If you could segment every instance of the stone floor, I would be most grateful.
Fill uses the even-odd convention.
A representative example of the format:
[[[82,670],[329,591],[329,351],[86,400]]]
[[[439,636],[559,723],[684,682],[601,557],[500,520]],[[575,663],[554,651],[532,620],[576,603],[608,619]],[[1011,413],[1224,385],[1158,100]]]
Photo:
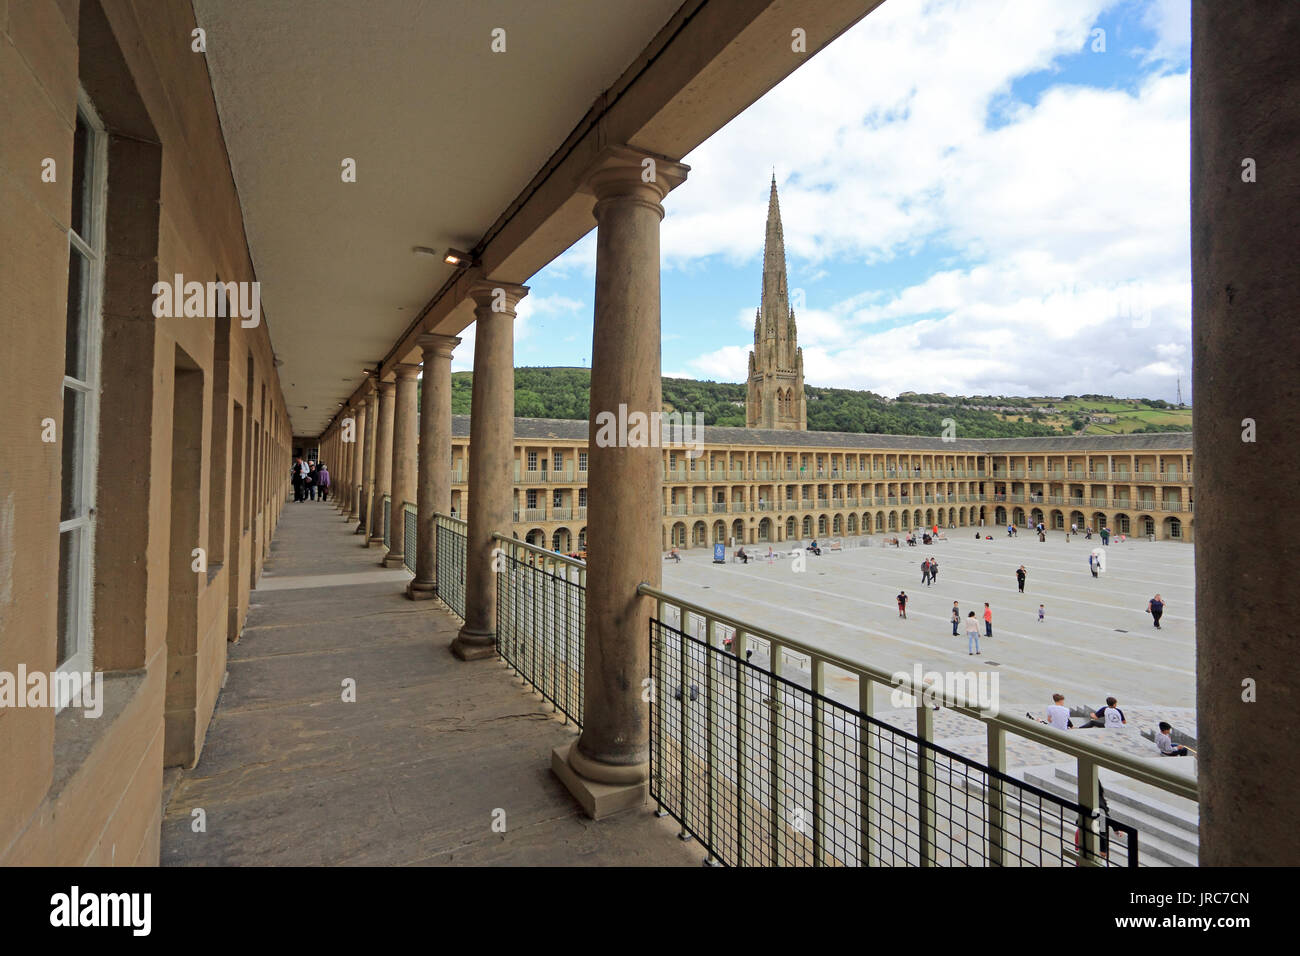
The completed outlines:
[[[665,562],[663,589],[806,643],[895,673],[984,671],[997,676],[1001,712],[1042,716],[1053,692],[1065,693],[1068,705],[1101,706],[1109,694],[1117,697],[1133,731],[1165,718],[1185,732],[1195,733],[1195,654],[1193,549],[1188,543],[1132,540],[1105,548],[1106,572],[1094,579],[1088,571],[1087,555],[1100,541],[1051,533],[1044,544],[1026,534],[1012,540],[993,528],[994,539],[975,541],[973,531],[959,529],[931,547],[881,548],[879,535],[870,540],[872,545],[807,557],[802,572],[791,558],[714,565],[707,549],[682,551],[682,563]],[[993,613],[993,638],[981,638],[981,656],[969,656],[965,636],[953,637],[949,615],[956,600],[963,616],[989,602]],[[829,694],[850,703],[856,699],[856,683],[834,670],[828,672]],[[1144,609],[1156,591],[1167,601],[1162,628],[1156,631]],[[919,565],[931,555],[941,564],[937,584],[922,585]],[[895,597],[902,588],[910,595],[906,621],[899,618]],[[1023,563],[1028,573],[1025,594],[1018,593],[1014,570]],[[1039,604],[1044,604],[1044,621],[1037,620]],[[749,550],[766,554],[766,544]]]
[[[699,846],[676,839],[677,826],[646,808],[595,823],[587,819],[549,770],[551,748],[576,736],[498,660],[462,664],[447,651],[459,622],[436,602],[410,602],[400,594],[410,576],[402,569],[380,570],[377,550],[366,549],[331,504],[288,504],[239,643],[231,647],[227,679],[197,767],[170,780],[161,840],[163,865],[404,865],[408,864],[517,865],[700,865]],[[343,702],[343,684],[355,680],[355,703]]]

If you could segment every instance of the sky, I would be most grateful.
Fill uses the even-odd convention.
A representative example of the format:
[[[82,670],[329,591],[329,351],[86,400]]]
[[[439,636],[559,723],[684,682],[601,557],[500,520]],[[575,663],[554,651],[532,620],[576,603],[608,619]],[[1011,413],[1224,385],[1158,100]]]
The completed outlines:
[[[662,233],[662,367],[666,376],[743,382],[760,292],[764,229],[770,178],[777,175],[792,300],[809,385],[869,389],[892,397],[903,391],[1021,395],[1106,394],[1174,400],[1180,375],[1184,400],[1191,400],[1191,284],[1189,218],[1190,0],[888,0],[689,155],[689,179],[666,198]],[[589,365],[596,241],[594,231],[533,277],[516,324],[515,365]],[[456,368],[469,368],[472,348],[460,347]]]

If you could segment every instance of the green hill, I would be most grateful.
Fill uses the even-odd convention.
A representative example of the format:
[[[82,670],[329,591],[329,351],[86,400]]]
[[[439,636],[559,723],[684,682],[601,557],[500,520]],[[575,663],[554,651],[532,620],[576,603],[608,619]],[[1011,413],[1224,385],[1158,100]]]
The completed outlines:
[[[895,401],[865,390],[806,387],[808,430],[890,434],[941,435],[946,417],[957,422],[956,436],[967,438],[1021,437],[1073,434],[1085,429],[1090,433],[1190,430],[1191,408],[1176,409],[1163,401],[1092,396],[1041,397],[991,396],[960,397],[937,394],[904,393]],[[589,415],[589,368],[528,367],[515,369],[515,414],[520,418],[588,419]],[[664,410],[701,414],[707,425],[744,427],[746,385],[665,377],[663,384]],[[470,413],[472,372],[456,372],[452,378],[452,411],[457,414]],[[1086,421],[1088,414],[1104,412],[1117,418],[1114,424],[1092,425]]]

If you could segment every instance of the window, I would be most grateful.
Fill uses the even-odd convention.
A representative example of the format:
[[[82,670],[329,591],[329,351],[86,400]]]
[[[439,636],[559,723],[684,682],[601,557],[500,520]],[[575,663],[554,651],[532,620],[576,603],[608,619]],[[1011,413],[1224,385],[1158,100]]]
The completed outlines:
[[[588,471],[588,456],[587,452],[580,452],[578,456],[578,467],[580,471]]]
[[[579,507],[587,507],[587,488],[581,488],[578,492],[578,499]]]
[[[527,452],[527,471],[534,472],[538,470],[538,454],[534,451]]]
[[[555,508],[560,508],[563,504],[563,492],[559,490],[553,491],[552,506]]]
[[[100,383],[101,307],[104,267],[104,236],[107,139],[101,122],[83,89],[79,94],[75,124],[72,181],[72,221],[69,233],[69,259],[62,422],[59,433],[62,445],[62,477],[59,537],[57,664],[60,672],[89,672],[92,667],[93,542],[95,525],[96,445]]]
[[[526,492],[526,507],[529,509],[537,509],[537,489],[528,489]]]
[[[669,452],[669,468],[671,472],[676,470],[676,452]]]
[[[555,452],[553,456],[553,468],[555,472],[559,472],[563,470],[563,456],[562,452]]]

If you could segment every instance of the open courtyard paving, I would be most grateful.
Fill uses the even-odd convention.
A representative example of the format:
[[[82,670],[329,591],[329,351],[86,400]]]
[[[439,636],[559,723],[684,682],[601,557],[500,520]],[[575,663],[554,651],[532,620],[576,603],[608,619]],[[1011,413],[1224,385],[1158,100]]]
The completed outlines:
[[[805,555],[803,572],[789,552],[798,542],[781,543],[785,556],[769,560],[766,544],[745,548],[760,557],[745,564],[733,561],[714,565],[711,548],[683,549],[681,563],[665,561],[663,590],[757,626],[890,672],[996,672],[1000,713],[1042,716],[1054,692],[1064,693],[1068,707],[1099,707],[1112,694],[1129,721],[1124,731],[1086,730],[1091,739],[1141,757],[1159,759],[1153,743],[1139,734],[1166,719],[1185,734],[1195,737],[1195,655],[1193,550],[1188,544],[1130,539],[1105,546],[1105,571],[1094,579],[1088,568],[1088,553],[1102,547],[1100,538],[1048,533],[1045,543],[1026,532],[1009,539],[1004,528],[987,529],[979,541],[971,528],[946,530],[947,539],[925,546],[882,547],[882,537],[846,538],[844,551],[829,550],[830,539],[821,539],[822,556]],[[936,732],[941,743],[977,760],[986,759],[984,729],[971,719],[945,710],[936,715]],[[1013,769],[1049,764],[1062,756],[1039,744],[1011,736],[1007,751]],[[972,609],[980,620],[980,656],[969,655],[963,626],[954,638],[950,618],[953,600],[959,604],[963,621]],[[889,693],[876,691],[876,715],[907,730],[915,729],[915,711],[891,706]],[[827,689],[831,697],[856,707],[856,678],[828,668]],[[1145,608],[1156,592],[1167,602],[1161,628],[1157,630]],[[928,586],[921,581],[921,563],[929,556],[939,562],[938,582]],[[993,637],[983,637],[984,602],[993,610]],[[908,593],[907,620],[899,618],[896,597],[901,589]],[[1027,573],[1025,593],[1019,594],[1015,572],[1023,563]],[[1193,774],[1192,759],[1178,769]],[[789,676],[799,679],[797,664]]]

